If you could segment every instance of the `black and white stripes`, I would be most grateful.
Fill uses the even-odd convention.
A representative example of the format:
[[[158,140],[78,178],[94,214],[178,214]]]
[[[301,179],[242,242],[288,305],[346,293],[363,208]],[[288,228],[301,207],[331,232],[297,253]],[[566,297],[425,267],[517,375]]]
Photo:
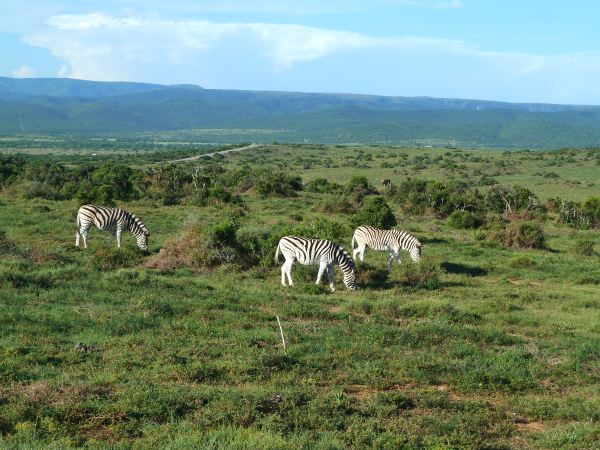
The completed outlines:
[[[101,230],[111,231],[114,237],[116,234],[118,247],[121,247],[121,233],[128,230],[135,236],[138,247],[142,250],[148,250],[148,237],[150,234],[147,228],[141,220],[133,214],[127,211],[116,208],[110,208],[93,205],[84,205],[79,210],[77,216],[77,232],[75,245],[79,247],[80,235],[83,239],[84,248],[87,248],[87,237],[88,231],[92,224]]]
[[[368,226],[360,226],[355,231],[352,239],[353,257],[359,255],[362,262],[364,259],[364,254],[366,247],[372,248],[374,250],[389,252],[390,256],[388,263],[388,269],[390,269],[394,258],[400,263],[399,252],[401,250],[408,251],[413,261],[420,261],[422,245],[419,240],[405,231],[395,230],[384,230]],[[358,245],[355,249],[355,241]]]
[[[337,264],[342,271],[344,283],[349,290],[356,290],[356,278],[354,261],[350,257],[341,247],[327,240],[305,238],[293,236],[285,236],[279,241],[276,252],[275,261],[278,261],[280,251],[286,259],[281,269],[281,284],[286,286],[286,275],[290,286],[293,285],[291,274],[291,270],[293,265],[296,260],[303,265],[314,265],[319,264],[319,270],[316,284],[320,284],[323,273],[327,270],[331,290],[334,291],[334,282],[333,265]]]

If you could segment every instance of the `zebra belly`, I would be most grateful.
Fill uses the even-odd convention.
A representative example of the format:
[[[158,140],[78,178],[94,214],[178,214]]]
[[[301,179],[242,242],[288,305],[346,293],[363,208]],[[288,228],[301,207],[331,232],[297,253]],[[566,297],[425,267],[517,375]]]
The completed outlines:
[[[386,245],[379,243],[375,243],[367,242],[366,245],[370,248],[377,251],[389,251],[389,247]]]
[[[305,256],[301,254],[296,254],[298,255],[295,255],[297,260],[300,264],[307,265],[318,265],[322,262],[320,258],[313,258],[305,257]]]

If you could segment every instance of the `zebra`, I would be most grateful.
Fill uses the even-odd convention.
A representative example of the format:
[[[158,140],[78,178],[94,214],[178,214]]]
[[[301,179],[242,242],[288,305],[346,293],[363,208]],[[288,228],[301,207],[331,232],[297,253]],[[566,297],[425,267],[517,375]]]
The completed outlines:
[[[352,239],[353,257],[359,256],[361,261],[364,261],[364,253],[367,246],[375,250],[389,252],[390,256],[388,263],[388,270],[391,270],[393,260],[396,259],[400,264],[399,250],[404,250],[408,251],[413,261],[417,262],[421,259],[422,245],[417,238],[405,231],[393,230],[384,230],[369,226],[360,226],[354,232]],[[355,249],[355,241],[358,245]]]
[[[118,247],[121,247],[121,235],[123,231],[129,230],[136,238],[137,244],[140,249],[144,251],[148,251],[148,239],[150,232],[142,221],[132,213],[118,208],[110,208],[93,205],[84,205],[79,208],[77,216],[77,229],[75,246],[79,247],[80,235],[83,239],[84,248],[87,248],[87,239],[88,231],[92,224],[101,230],[111,231],[113,236],[116,235]]]
[[[291,274],[291,270],[295,260],[304,265],[314,265],[319,264],[319,269],[316,284],[319,285],[324,271],[327,270],[330,288],[332,292],[335,291],[333,265],[338,264],[343,274],[343,281],[347,288],[353,291],[357,289],[356,282],[356,273],[354,261],[343,248],[335,244],[328,240],[314,239],[292,236],[286,236],[281,238],[278,244],[275,256],[275,262],[278,262],[280,250],[285,258],[285,262],[281,269],[281,285],[286,286],[286,275],[289,282],[289,286],[293,285]]]

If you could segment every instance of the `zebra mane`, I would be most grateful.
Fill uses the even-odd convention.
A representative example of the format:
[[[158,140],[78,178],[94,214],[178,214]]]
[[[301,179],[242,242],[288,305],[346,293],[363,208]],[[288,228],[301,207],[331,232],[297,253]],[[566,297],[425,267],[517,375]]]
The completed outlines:
[[[343,263],[347,264],[349,266],[353,269],[355,269],[355,264],[353,260],[347,252],[342,247],[335,244],[336,248],[336,257],[338,265],[340,265]]]
[[[128,211],[124,211],[128,218],[129,228],[132,232],[134,228],[135,227],[141,229],[145,234],[149,234],[149,231],[141,219],[134,214]]]
[[[394,229],[394,233],[400,241],[404,244],[402,247],[403,250],[408,250],[414,247],[422,247],[422,243],[413,235],[406,231]]]

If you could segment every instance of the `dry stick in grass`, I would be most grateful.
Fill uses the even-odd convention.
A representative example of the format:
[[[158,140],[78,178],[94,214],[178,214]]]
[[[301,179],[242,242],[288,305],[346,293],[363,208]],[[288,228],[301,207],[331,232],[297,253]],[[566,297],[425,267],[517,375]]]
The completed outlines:
[[[286,355],[286,344],[282,328],[279,316],[276,316],[278,323],[281,335],[283,345],[284,355]]]

